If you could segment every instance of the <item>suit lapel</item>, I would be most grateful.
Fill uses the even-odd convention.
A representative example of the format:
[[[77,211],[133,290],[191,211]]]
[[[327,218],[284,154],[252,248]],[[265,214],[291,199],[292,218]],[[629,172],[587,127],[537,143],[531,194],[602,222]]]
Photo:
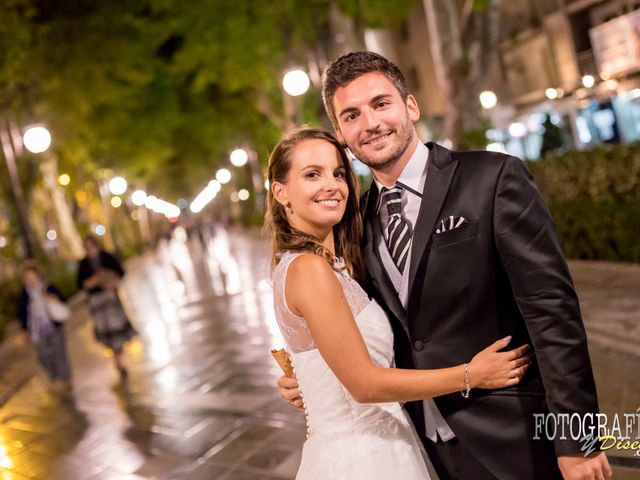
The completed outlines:
[[[430,142],[426,145],[430,150],[427,168],[427,172],[420,209],[413,236],[410,268],[409,287],[410,298],[419,265],[428,244],[444,202],[457,166],[458,162],[454,161],[449,150],[434,143]]]
[[[365,260],[368,272],[375,285],[374,286],[381,295],[387,308],[399,319],[408,336],[408,329],[405,311],[401,303],[398,295],[387,273],[381,258],[378,247],[381,241],[382,235],[378,216],[376,212],[376,207],[378,200],[378,191],[375,182],[372,182],[367,198],[364,210],[365,226],[365,244],[364,248]]]

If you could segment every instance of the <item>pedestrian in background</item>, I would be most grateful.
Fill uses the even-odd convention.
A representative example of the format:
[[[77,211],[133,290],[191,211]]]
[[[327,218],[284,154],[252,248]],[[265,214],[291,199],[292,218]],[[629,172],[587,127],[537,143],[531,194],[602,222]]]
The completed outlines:
[[[62,322],[54,320],[50,308],[57,302],[64,303],[65,299],[60,291],[54,286],[46,282],[43,278],[38,264],[33,261],[26,261],[22,268],[22,276],[24,287],[21,292],[18,309],[19,319],[28,343],[35,346],[39,363],[50,381],[52,390],[61,389],[68,392],[71,388],[71,374],[67,355],[64,325]]]
[[[80,261],[78,272],[78,285],[88,293],[89,310],[93,319],[96,339],[112,351],[115,365],[124,381],[128,374],[123,358],[124,344],[136,334],[127,316],[117,294],[120,279],[124,276],[124,270],[120,262],[111,254],[101,249],[100,245],[96,237],[88,236],[83,240],[87,256]]]

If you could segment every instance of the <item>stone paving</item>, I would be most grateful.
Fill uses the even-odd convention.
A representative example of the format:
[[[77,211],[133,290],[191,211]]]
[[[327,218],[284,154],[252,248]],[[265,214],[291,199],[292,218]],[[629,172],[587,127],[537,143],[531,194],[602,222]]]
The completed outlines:
[[[131,369],[128,383],[121,384],[106,351],[95,342],[84,302],[77,302],[73,320],[67,325],[69,350],[74,373],[74,389],[71,396],[51,393],[40,375],[32,376],[36,369],[33,354],[11,338],[0,350],[0,403],[0,443],[0,479],[83,480],[119,479],[260,480],[290,479],[295,476],[305,435],[304,417],[280,401],[273,384],[280,373],[268,352],[271,347],[283,344],[272,311],[271,289],[268,283],[268,252],[256,233],[218,231],[205,248],[197,240],[189,241],[179,228],[175,240],[130,262],[123,286],[125,301],[140,336],[127,347],[126,357]],[[633,413],[640,405],[640,298],[640,266],[585,262],[570,263],[583,308],[602,410],[607,413]],[[640,460],[618,452],[610,455],[618,479],[640,478]]]

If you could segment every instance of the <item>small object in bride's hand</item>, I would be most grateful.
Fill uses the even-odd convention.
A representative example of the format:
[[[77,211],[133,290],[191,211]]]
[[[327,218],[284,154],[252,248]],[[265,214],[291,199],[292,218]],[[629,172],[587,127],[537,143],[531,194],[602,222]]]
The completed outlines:
[[[283,371],[286,377],[295,377],[290,357],[288,353],[285,349],[281,349],[277,350],[272,348],[271,353],[272,355]]]

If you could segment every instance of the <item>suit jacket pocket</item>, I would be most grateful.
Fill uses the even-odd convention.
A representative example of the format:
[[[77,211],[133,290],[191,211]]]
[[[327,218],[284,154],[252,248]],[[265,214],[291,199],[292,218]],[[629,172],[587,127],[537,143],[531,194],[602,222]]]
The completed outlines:
[[[433,248],[437,248],[448,245],[460,242],[478,235],[478,223],[470,221],[457,228],[438,234],[434,234],[432,237],[432,244]]]

